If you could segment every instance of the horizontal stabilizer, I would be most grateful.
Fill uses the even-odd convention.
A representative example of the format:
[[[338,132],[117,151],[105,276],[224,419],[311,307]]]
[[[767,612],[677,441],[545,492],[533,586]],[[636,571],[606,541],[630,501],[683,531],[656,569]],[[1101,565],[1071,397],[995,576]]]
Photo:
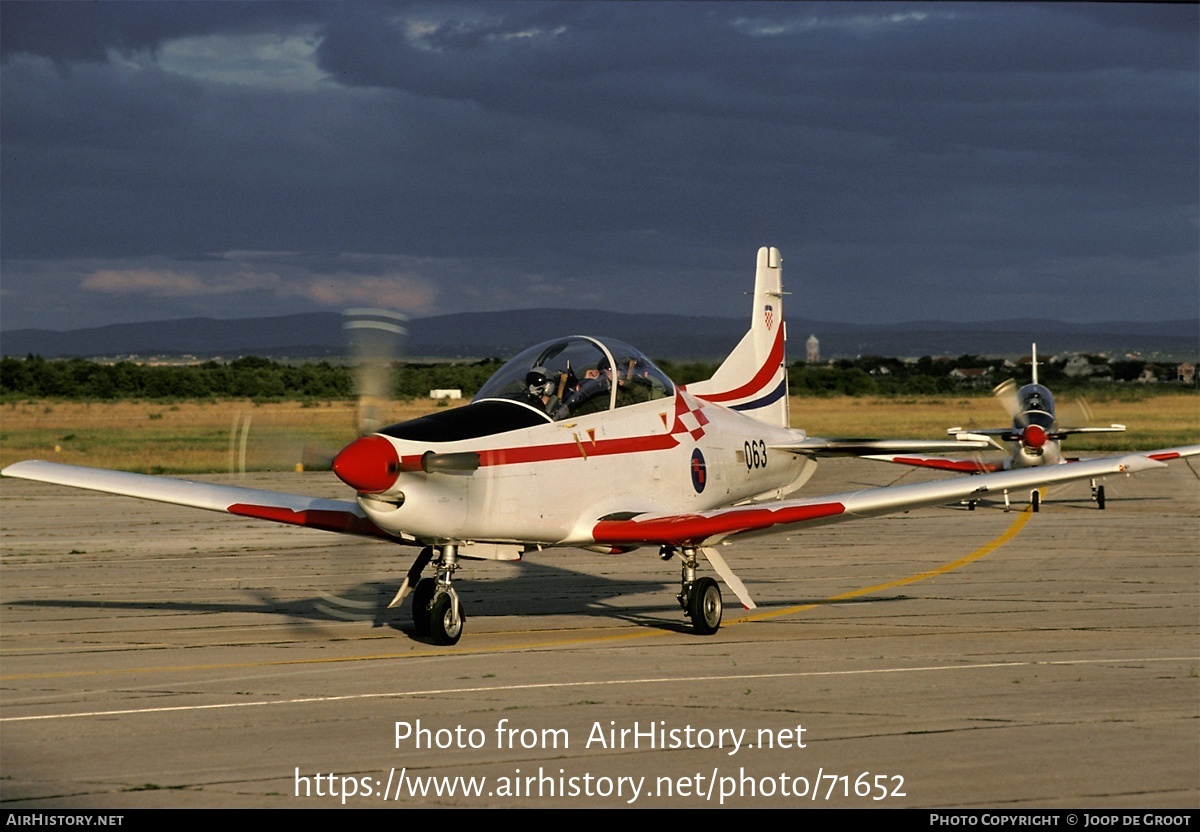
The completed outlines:
[[[1119,424],[1113,424],[1106,427],[1102,426],[1094,427],[1078,427],[1058,428],[1048,435],[1050,439],[1057,439],[1068,435],[1079,434],[1126,432],[1126,426]]]
[[[953,440],[902,440],[843,438],[825,438],[809,437],[799,442],[771,445],[770,449],[815,456],[861,456],[891,453],[937,453],[987,449],[992,445],[982,437],[963,437]]]

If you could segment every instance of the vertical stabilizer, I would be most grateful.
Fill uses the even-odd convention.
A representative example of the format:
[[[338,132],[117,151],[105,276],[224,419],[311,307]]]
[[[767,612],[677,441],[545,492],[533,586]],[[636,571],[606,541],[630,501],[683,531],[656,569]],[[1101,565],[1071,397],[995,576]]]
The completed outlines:
[[[1032,384],[1038,384],[1038,367],[1036,343],[1032,343],[1031,359],[1032,375]]]
[[[787,376],[785,362],[785,326],[783,318],[782,259],[778,248],[759,248],[749,331],[709,380],[688,385],[688,391],[703,399],[729,407],[772,425],[789,427]]]

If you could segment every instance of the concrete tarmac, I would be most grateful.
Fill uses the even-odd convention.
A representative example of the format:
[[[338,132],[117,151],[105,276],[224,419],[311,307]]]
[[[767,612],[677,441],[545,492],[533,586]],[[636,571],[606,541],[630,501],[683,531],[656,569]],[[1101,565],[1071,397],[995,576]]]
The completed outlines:
[[[240,518],[13,480],[0,482],[0,800],[6,808],[510,806],[537,807],[781,807],[1200,808],[1200,465],[1181,459],[1164,470],[1107,480],[1108,508],[1097,510],[1084,482],[1051,489],[1039,514],[1023,513],[1029,495],[1014,495],[1014,506],[944,507],[737,543],[722,550],[760,606],[744,612],[727,589],[724,626],[711,638],[692,635],[675,599],[680,569],[647,549],[616,557],[564,549],[537,553],[518,563],[466,562],[455,579],[469,618],[458,646],[437,648],[413,636],[410,608],[385,609],[416,550]],[[939,475],[858,460],[823,462],[806,496]],[[346,490],[329,474],[279,474],[237,479],[253,487],[344,498]]]

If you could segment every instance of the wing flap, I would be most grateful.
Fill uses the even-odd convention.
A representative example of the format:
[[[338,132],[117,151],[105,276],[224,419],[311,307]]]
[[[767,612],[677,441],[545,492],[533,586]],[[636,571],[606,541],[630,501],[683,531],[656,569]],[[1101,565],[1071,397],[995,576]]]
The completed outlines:
[[[240,487],[31,460],[13,464],[0,471],[2,476],[72,487],[267,520],[276,522],[341,533],[393,539],[372,523],[355,503]]]

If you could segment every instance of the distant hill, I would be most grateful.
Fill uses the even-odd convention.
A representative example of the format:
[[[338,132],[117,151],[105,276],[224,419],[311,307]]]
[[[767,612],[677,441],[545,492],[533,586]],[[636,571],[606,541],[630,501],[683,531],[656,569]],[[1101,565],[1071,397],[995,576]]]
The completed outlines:
[[[933,320],[886,325],[862,325],[789,318],[790,359],[804,358],[804,341],[813,333],[819,338],[822,359],[863,355],[906,356],[971,354],[1005,356],[1028,355],[1030,343],[1037,341],[1041,353],[1076,352],[1103,353],[1113,356],[1135,354],[1158,360],[1197,360],[1200,356],[1200,321],[1069,323],[1038,319],[958,323]],[[406,351],[408,356],[453,358],[508,356],[529,345],[567,334],[595,334],[618,338],[636,346],[655,358],[678,360],[712,360],[724,357],[744,334],[745,318],[696,317],[565,309],[538,309],[485,313],[463,313],[410,320]],[[107,326],[62,332],[30,329],[0,333],[0,352],[6,355],[56,357],[187,355],[228,359],[250,354],[281,358],[342,358],[346,352],[342,314],[326,312],[271,317],[230,319],[193,318]]]

